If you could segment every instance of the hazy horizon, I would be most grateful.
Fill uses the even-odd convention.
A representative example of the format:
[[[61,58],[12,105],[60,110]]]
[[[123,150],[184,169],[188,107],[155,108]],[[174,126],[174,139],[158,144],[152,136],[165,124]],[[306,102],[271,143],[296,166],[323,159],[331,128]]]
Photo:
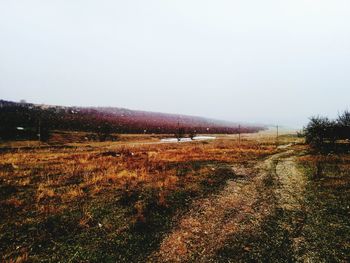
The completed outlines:
[[[332,118],[345,109],[349,109],[350,84],[350,18],[347,13],[350,7],[350,2],[338,0],[333,1],[299,0],[281,2],[276,0],[260,1],[97,1],[13,1],[5,0],[0,2],[0,99],[16,101],[23,99],[29,102],[69,106],[86,106],[119,107],[138,110],[191,115],[237,122],[275,124],[298,128],[306,124],[309,117],[316,115],[325,115]]]

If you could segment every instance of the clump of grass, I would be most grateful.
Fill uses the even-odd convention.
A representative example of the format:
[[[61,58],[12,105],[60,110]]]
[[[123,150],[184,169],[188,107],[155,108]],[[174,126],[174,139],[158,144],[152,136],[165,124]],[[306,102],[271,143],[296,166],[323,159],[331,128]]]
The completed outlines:
[[[65,202],[71,202],[77,200],[78,198],[82,198],[85,195],[82,189],[78,186],[73,186],[64,193],[61,196],[62,201]]]
[[[54,199],[54,197],[56,197],[55,191],[52,189],[43,184],[41,184],[38,186],[36,200],[37,203],[50,202],[50,200]]]

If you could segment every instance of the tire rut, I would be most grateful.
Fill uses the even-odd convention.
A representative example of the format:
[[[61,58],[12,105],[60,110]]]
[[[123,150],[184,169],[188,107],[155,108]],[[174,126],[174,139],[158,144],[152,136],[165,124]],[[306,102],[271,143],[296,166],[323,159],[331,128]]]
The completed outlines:
[[[233,235],[238,232],[245,231],[249,232],[256,228],[271,211],[270,200],[273,193],[270,191],[266,191],[266,180],[278,160],[290,152],[286,151],[273,155],[253,168],[239,167],[233,167],[233,171],[239,175],[236,180],[228,180],[226,187],[218,194],[214,196],[196,201],[188,212],[180,221],[177,228],[167,235],[161,244],[159,250],[152,254],[149,259],[150,262],[188,262],[192,261],[201,262],[210,262],[220,248],[224,247],[227,241]]]

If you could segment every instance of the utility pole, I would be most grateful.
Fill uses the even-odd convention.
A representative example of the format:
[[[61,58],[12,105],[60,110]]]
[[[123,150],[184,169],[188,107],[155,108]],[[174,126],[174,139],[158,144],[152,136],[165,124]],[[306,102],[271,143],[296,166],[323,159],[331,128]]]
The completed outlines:
[[[239,142],[239,146],[241,142],[241,125],[239,125],[238,128]]]
[[[276,129],[277,133],[276,134],[276,144],[278,147],[278,141],[279,137],[278,139],[279,135],[279,127],[277,124]]]
[[[179,118],[178,116],[177,129],[177,139],[180,143],[180,123]]]

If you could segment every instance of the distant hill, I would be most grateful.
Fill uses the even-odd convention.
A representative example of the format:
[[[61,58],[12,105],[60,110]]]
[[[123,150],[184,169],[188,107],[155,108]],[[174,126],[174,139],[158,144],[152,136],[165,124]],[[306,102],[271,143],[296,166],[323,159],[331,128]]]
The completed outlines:
[[[21,129],[32,130],[35,134],[39,126],[44,130],[59,130],[78,131],[97,132],[106,131],[116,133],[145,133],[168,134],[177,132],[179,127],[187,132],[194,132],[204,134],[222,133],[229,134],[238,133],[238,124],[199,117],[151,112],[131,110],[122,108],[102,107],[69,107],[45,105],[41,105],[29,103],[22,103],[0,100],[0,137],[7,137],[3,134],[14,132]],[[240,132],[251,133],[264,129],[264,127],[241,125]]]

